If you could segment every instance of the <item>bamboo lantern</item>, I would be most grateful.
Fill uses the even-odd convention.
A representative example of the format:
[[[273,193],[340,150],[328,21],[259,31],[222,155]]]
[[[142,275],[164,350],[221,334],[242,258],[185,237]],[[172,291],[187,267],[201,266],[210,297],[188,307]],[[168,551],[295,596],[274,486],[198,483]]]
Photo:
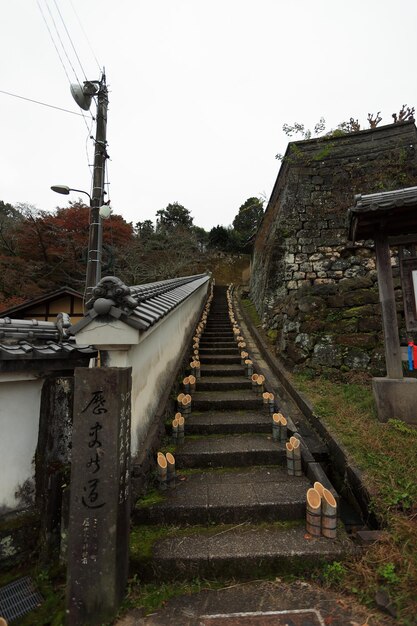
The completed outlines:
[[[170,489],[175,488],[175,480],[176,476],[175,465],[175,460],[174,456],[170,453],[169,452],[166,454],[167,470],[167,485]]]
[[[246,342],[242,341],[238,343],[239,350],[240,348],[241,350],[245,348],[246,348]]]
[[[252,389],[256,391],[257,387],[258,374],[254,373],[253,373],[251,377],[252,385]]]
[[[199,341],[195,342],[193,345],[193,349],[198,349],[199,347]]]
[[[190,375],[189,378],[189,387],[192,392],[196,390],[196,377],[192,375]]]
[[[274,413],[272,417],[272,432],[273,440],[275,441],[279,441],[280,439],[280,421],[279,414],[275,413]]]
[[[182,411],[184,415],[189,415],[191,412],[191,403],[192,399],[190,395],[188,394],[183,398],[182,403],[182,405],[183,411]]]
[[[269,400],[269,392],[263,392],[262,396],[263,402],[263,406],[267,408],[268,408]]]
[[[177,401],[178,409],[181,411],[183,405],[182,402],[185,396],[185,394],[184,393],[180,393],[177,397]]]
[[[275,407],[275,399],[274,394],[270,392],[268,398],[268,403],[269,413],[272,414],[274,413]]]
[[[287,419],[280,413],[277,414],[281,417],[279,417],[280,427],[280,442],[282,443],[286,442],[287,438]]]
[[[327,489],[323,487],[322,503],[321,532],[324,537],[335,540],[337,531],[337,503],[332,493]]]
[[[258,394],[262,394],[264,390],[264,388],[263,381],[264,383],[263,377],[259,376],[258,377],[256,390]]]
[[[296,437],[291,437],[290,442],[293,447],[293,459],[294,475],[300,477],[298,476],[302,476],[301,452],[301,447],[300,442]]]
[[[176,441],[178,434],[178,419],[176,418],[175,417],[172,421],[172,438],[175,442]]]
[[[197,379],[199,379],[201,378],[201,374],[200,363],[198,359],[195,359],[194,362],[194,374]]]
[[[324,487],[321,482],[316,481],[315,483],[314,481],[313,487],[320,495],[323,499],[323,495]]]
[[[293,446],[290,442],[286,442],[286,448],[287,470],[287,474],[293,476],[294,474],[294,461]]]
[[[250,359],[246,359],[245,361],[246,371],[246,376],[250,379],[253,373],[253,363]]]
[[[161,490],[165,490],[167,485],[167,459],[163,453],[159,452],[157,456],[158,481],[159,487]]]
[[[314,488],[310,488],[307,492],[306,497],[306,529],[309,534],[315,537],[320,536],[321,532],[321,496]]]
[[[247,352],[243,351],[241,353],[241,365],[245,365],[245,361],[249,355],[248,354]]]
[[[185,419],[181,414],[178,420],[178,432],[177,443],[180,447],[184,442],[185,436]]]
[[[190,389],[190,381],[189,377],[187,377],[183,379],[184,392],[185,394],[189,393]]]

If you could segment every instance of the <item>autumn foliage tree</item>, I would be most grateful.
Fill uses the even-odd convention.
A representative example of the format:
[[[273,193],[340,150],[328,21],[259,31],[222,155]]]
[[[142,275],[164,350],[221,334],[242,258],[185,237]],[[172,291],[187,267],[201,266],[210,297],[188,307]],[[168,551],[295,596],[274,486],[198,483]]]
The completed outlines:
[[[0,291],[2,298],[2,309],[15,304],[18,297],[23,301],[55,289],[66,286],[83,291],[85,280],[89,224],[89,210],[81,202],[71,203],[68,208],[58,208],[52,213],[36,209],[29,205],[19,205],[7,215],[3,215],[0,207]],[[118,215],[112,215],[110,219],[103,222],[103,274],[112,274],[117,266],[121,249],[132,242],[133,227]]]

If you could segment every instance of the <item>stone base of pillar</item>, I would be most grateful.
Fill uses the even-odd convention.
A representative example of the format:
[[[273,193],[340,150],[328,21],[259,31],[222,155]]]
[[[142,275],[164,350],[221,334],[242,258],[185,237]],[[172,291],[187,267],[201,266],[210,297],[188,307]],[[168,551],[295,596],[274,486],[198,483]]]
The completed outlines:
[[[398,419],[411,424],[417,424],[417,379],[413,378],[394,379],[385,377],[386,378],[373,378],[372,385],[377,408],[378,421],[385,422],[391,419]]]

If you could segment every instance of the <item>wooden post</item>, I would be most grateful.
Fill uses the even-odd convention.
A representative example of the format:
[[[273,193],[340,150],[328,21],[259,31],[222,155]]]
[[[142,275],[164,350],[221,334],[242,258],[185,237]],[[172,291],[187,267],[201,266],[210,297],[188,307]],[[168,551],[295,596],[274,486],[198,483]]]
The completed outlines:
[[[379,295],[381,304],[384,335],[387,377],[397,379],[403,378],[403,374],[396,307],[392,273],[390,251],[388,237],[383,231],[375,232],[375,241],[378,279]]]
[[[67,593],[67,626],[93,626],[107,622],[113,618],[123,598],[127,582],[128,570],[130,509],[130,448],[131,426],[131,368],[76,368],[75,373],[73,426],[68,544]]]

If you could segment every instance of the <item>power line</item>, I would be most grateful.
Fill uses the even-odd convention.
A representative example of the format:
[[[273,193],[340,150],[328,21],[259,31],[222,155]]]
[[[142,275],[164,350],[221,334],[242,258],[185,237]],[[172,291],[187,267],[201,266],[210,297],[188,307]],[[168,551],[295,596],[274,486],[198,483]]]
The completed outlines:
[[[102,71],[102,68],[96,56],[89,39],[84,29],[80,19],[74,6],[72,0],[69,0],[73,11],[76,17],[80,27],[83,33],[88,45],[97,65],[100,72]]]
[[[77,82],[81,88],[81,84],[77,74],[69,56],[64,45],[62,40],[58,29],[54,18],[49,6],[48,1],[49,0],[45,0],[45,2],[46,6],[54,27],[55,31],[60,43],[68,62],[69,63],[74,74]]]
[[[51,108],[65,112],[75,115],[84,117],[85,116],[81,113],[76,112],[52,105],[43,102],[28,98],[9,92],[0,89],[0,93],[1,93],[14,97],[27,101],[34,103]]]
[[[54,39],[51,31],[48,24],[44,13],[39,0],[37,0],[38,7],[39,9],[51,39],[59,58],[63,68],[68,80],[69,84],[71,84],[71,80],[67,71],[67,70],[60,53]]]
[[[72,40],[67,27],[63,18],[60,10],[56,0],[54,0],[54,3],[64,28],[70,42],[75,55],[77,59],[85,79],[87,82],[87,77],[84,70],[79,57]]]

